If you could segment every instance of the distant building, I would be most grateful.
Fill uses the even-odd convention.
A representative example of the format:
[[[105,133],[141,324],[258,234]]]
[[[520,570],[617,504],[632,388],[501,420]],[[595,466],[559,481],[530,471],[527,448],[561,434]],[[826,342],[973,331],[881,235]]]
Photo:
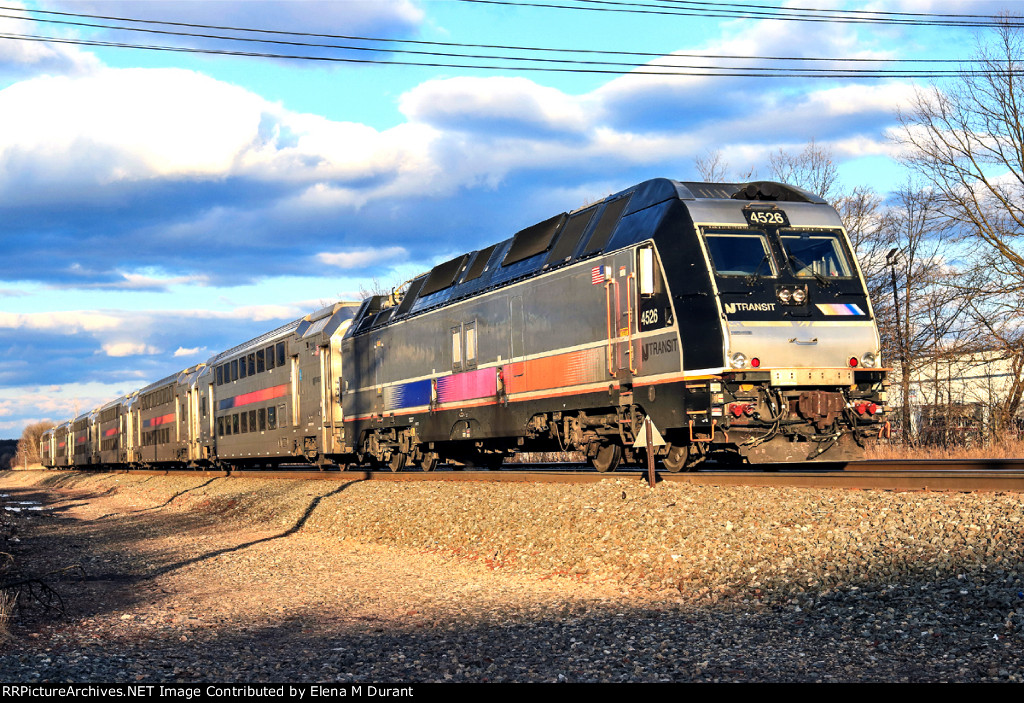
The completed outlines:
[[[911,424],[908,435],[924,443],[963,444],[986,440],[995,430],[998,419],[1004,407],[1012,411],[1013,419],[1007,431],[1019,433],[1024,421],[1021,414],[1021,393],[1024,388],[1021,355],[1014,356],[1004,351],[989,350],[979,352],[942,355],[916,360],[910,376],[909,393]],[[899,420],[898,408],[902,406],[901,389],[898,364],[894,364],[889,401],[894,410],[892,414],[894,422]]]

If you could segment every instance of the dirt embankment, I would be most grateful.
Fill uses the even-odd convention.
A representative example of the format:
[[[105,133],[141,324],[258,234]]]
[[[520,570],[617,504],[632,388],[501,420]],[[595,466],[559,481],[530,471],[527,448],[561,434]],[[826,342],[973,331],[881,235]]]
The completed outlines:
[[[370,657],[373,672],[418,680],[558,680],[746,679],[750,669],[698,664],[722,660],[721,628],[732,621],[730,658],[774,646],[778,658],[758,680],[812,680],[821,673],[800,660],[809,654],[794,644],[807,627],[818,644],[835,641],[826,658],[838,667],[837,680],[900,680],[899,662],[957,680],[1005,679],[1019,671],[1024,632],[1024,547],[1019,538],[1024,497],[1019,495],[916,493],[659,485],[654,491],[632,477],[592,485],[344,482],[10,472],[0,475],[0,494],[41,499],[47,510],[15,514],[22,537],[16,557],[35,570],[80,563],[86,580],[62,577],[57,585],[69,599],[69,620],[31,613],[21,623],[20,645],[61,652],[60,671],[104,672],[82,643],[98,641],[122,647],[142,677],[160,662],[178,662],[162,673],[179,677],[210,675],[213,664],[260,677],[283,645],[306,647],[323,670],[288,664],[294,676],[343,680]],[[440,675],[408,648],[462,650],[483,638],[508,654],[507,662],[483,653],[469,665],[457,656]],[[190,648],[228,645],[251,651],[251,669],[218,654],[198,669],[180,666]],[[928,664],[930,650],[949,652],[954,639],[986,642],[982,663],[966,643],[963,656]],[[29,655],[5,670],[15,680],[54,671],[55,659],[42,667]],[[558,642],[574,665],[522,649],[538,646],[538,636]],[[354,639],[363,647],[387,644],[403,654],[348,655]],[[702,638],[665,659],[661,644]],[[645,650],[653,658],[641,665],[624,651]],[[610,644],[580,651],[584,635]],[[865,660],[863,648],[880,654]]]

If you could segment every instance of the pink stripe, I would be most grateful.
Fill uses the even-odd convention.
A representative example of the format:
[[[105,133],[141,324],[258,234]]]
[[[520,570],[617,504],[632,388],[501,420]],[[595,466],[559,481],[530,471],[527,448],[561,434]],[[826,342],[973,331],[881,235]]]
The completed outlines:
[[[445,403],[496,395],[497,391],[495,368],[477,370],[440,378],[437,381],[437,394],[438,402]]]
[[[289,386],[286,384],[236,396],[234,399],[233,407],[239,406],[281,397],[287,394]]]

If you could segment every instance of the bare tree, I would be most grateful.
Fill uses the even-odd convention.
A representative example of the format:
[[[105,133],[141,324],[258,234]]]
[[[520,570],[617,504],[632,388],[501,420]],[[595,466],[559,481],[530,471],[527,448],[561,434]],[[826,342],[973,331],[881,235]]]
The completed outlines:
[[[1019,431],[1015,420],[1024,405],[1024,332],[1019,324],[1024,312],[1024,300],[1019,293],[1008,292],[998,265],[1000,255],[993,250],[986,250],[974,256],[970,273],[957,283],[958,296],[968,303],[970,316],[976,326],[978,338],[977,347],[984,351],[983,358],[989,378],[994,374],[1006,379],[984,399],[990,413],[991,431],[996,437]]]
[[[873,189],[866,187],[856,187],[849,192],[839,189],[839,194],[832,204],[836,209],[850,238],[854,252],[866,279],[870,297],[876,307],[887,299],[885,294],[890,290],[886,254],[892,246],[892,239],[888,232],[888,212],[881,197]]]
[[[711,150],[709,149],[694,159],[694,164],[703,181],[711,183],[718,183],[727,181],[728,164],[725,161],[723,156],[720,150]]]
[[[838,172],[838,168],[833,159],[830,150],[825,147],[819,147],[812,139],[801,152],[795,154],[781,149],[769,158],[768,167],[772,178],[777,181],[798,186],[818,195],[830,203],[834,203],[841,199]]]
[[[358,291],[359,296],[363,299],[379,295],[389,295],[393,288],[384,283],[374,275],[368,284],[361,284]]]
[[[910,112],[900,115],[903,128],[898,140],[906,149],[903,161],[932,185],[941,215],[962,227],[963,234],[992,249],[999,256],[991,261],[1019,292],[1024,284],[1024,256],[1019,249],[1024,232],[1024,54],[1024,34],[1018,26],[1005,24],[998,30],[995,42],[981,45],[975,58],[979,65],[973,70],[964,72],[953,87],[944,90],[936,86],[917,91]]]
[[[932,378],[934,383],[927,389],[922,386],[922,402],[936,406],[948,406],[948,398],[941,397],[939,391],[939,372],[921,374],[926,366],[976,349],[976,336],[967,314],[971,304],[971,297],[957,294],[957,286],[964,282],[963,273],[949,261],[948,223],[940,217],[931,194],[908,183],[894,194],[893,201],[886,213],[883,238],[891,247],[887,260],[891,276],[892,306],[883,305],[884,315],[879,321],[883,335],[884,355],[899,369],[898,377],[901,393],[901,424],[907,439],[911,428],[911,384],[914,376]],[[886,301],[887,295],[879,294],[878,301]]]
[[[729,163],[725,160],[720,150],[709,150],[694,158],[694,165],[703,180],[711,183],[734,182],[741,183],[756,180],[756,168],[751,167],[744,171],[735,171],[731,170]]]
[[[899,116],[903,127],[897,139],[905,149],[903,161],[931,187],[934,205],[940,217],[958,229],[965,253],[974,263],[970,285],[959,283],[960,296],[966,299],[976,321],[988,335],[989,348],[1000,355],[1015,373],[1024,367],[1024,338],[1019,321],[1024,313],[1024,141],[1024,33],[1018,24],[1007,21],[990,37],[979,44],[971,70],[963,71],[956,82],[948,87],[933,86],[917,91],[908,111]],[[1019,409],[1024,391],[1018,373],[995,415],[999,426],[1007,428]]]
[[[40,448],[40,440],[46,431],[55,427],[55,423],[47,420],[34,423],[25,428],[18,443],[15,455],[11,462],[13,466],[37,464],[41,463]]]

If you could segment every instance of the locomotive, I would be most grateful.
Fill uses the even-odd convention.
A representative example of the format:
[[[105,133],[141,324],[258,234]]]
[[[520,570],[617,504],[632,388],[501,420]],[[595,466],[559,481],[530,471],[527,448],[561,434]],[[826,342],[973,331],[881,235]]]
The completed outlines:
[[[449,259],[387,294],[327,307],[71,420],[44,435],[42,451],[47,466],[268,466],[299,461],[323,467],[361,465],[430,471],[438,465],[498,467],[511,453],[539,451],[579,451],[600,472],[643,458],[647,450],[640,429],[650,420],[657,462],[669,472],[695,468],[708,459],[764,464],[855,460],[886,431],[887,370],[881,366],[879,336],[865,282],[837,212],[820,197],[794,186],[763,181],[735,185],[654,179],[523,229],[507,240]]]

